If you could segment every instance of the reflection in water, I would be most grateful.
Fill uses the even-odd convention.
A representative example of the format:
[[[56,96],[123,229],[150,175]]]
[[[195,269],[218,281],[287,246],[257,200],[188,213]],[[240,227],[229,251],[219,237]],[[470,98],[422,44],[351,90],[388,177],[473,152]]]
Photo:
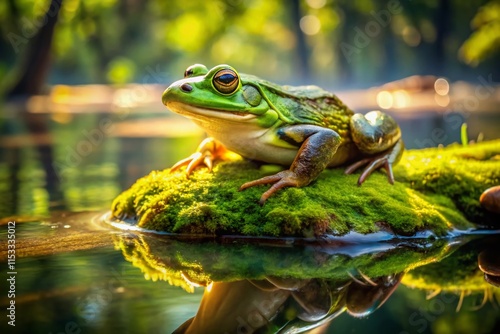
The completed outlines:
[[[492,248],[488,248],[480,253],[478,259],[479,267],[482,272],[484,272],[484,277],[487,282],[493,286],[500,287],[500,258],[498,255],[500,252],[500,247]]]
[[[261,280],[247,280],[232,282],[211,283],[204,293],[197,315],[187,321],[177,329],[176,333],[206,333],[225,332],[252,333],[296,333],[305,331],[328,324],[335,318],[345,311],[355,316],[366,316],[370,314],[383,304],[396,288],[403,274],[380,277],[364,282],[354,279],[347,282],[323,279],[306,279],[302,280],[266,278]]]
[[[0,207],[0,217],[3,217],[26,211],[27,207],[35,207],[33,214],[47,214],[48,202],[59,200],[59,181],[54,170],[51,165],[54,156],[51,137],[46,118],[41,115],[31,114],[19,107],[14,111],[20,115],[19,121],[8,119],[4,122],[0,119],[2,145],[0,145],[0,155],[6,158],[0,160],[0,183],[7,185],[0,190],[3,199],[5,199]],[[28,170],[26,161],[28,156],[35,157],[36,164],[31,164],[31,174]],[[20,200],[25,197],[31,199],[28,206]],[[32,179],[34,173],[40,176],[36,181]],[[18,134],[28,131],[29,136],[23,136]],[[3,133],[11,135],[10,137],[4,137]],[[26,145],[32,149],[26,150]]]
[[[500,274],[500,259],[498,256],[500,249],[498,236],[491,236],[466,244],[459,249],[451,256],[446,258],[441,261],[418,268],[408,273],[402,282],[406,285],[429,291],[428,299],[432,299],[444,293],[455,293],[459,296],[456,307],[457,313],[463,306],[465,296],[480,297],[478,302],[477,298],[472,298],[470,308],[477,309],[482,307],[489,301],[494,303],[495,299],[500,298],[497,281]]]
[[[16,231],[18,280],[16,284],[19,330],[32,333],[64,332],[66,324],[75,323],[84,333],[153,333],[162,332],[225,333],[302,332],[308,330],[339,333],[368,332],[455,333],[467,323],[466,332],[499,332],[500,314],[494,307],[500,300],[500,290],[496,285],[499,275],[498,250],[499,236],[481,236],[441,240],[405,239],[360,244],[346,243],[341,245],[292,247],[273,245],[232,243],[223,244],[207,241],[192,243],[163,236],[116,230],[95,220],[97,213],[75,214],[64,213],[42,221],[17,219]],[[6,245],[0,243],[0,261],[6,263]],[[6,296],[0,296],[0,307],[6,307],[8,301]],[[0,332],[5,333],[6,323],[0,323]],[[369,315],[368,320],[356,320]]]
[[[169,117],[144,122],[132,132],[130,123],[136,125],[138,115],[127,115],[126,119],[113,114],[105,113],[63,114],[45,114],[29,113],[18,109],[10,111],[23,116],[4,119],[0,116],[0,194],[0,218],[15,215],[48,215],[50,211],[59,210],[79,211],[108,209],[112,201],[122,190],[127,188],[140,177],[155,169],[163,169],[171,165],[185,154],[179,147],[189,150],[195,148],[200,139],[198,133],[180,133],[179,129],[185,127]],[[72,118],[69,123],[61,122],[55,115],[66,115]],[[103,124],[109,125],[104,132]],[[125,119],[129,124],[124,124]]]
[[[300,333],[316,328],[324,332],[342,312],[355,317],[366,317],[381,307],[390,297],[402,281],[406,286],[424,289],[434,296],[445,291],[460,295],[458,310],[462,305],[465,295],[484,294],[480,307],[488,301],[494,303],[500,296],[499,290],[491,285],[499,276],[499,265],[490,241],[498,238],[424,241],[408,243],[392,244],[380,251],[369,247],[362,249],[358,247],[331,249],[316,247],[301,249],[242,245],[190,244],[153,236],[122,235],[115,240],[116,247],[121,249],[126,259],[142,270],[146,278],[166,281],[192,292],[195,286],[205,286],[205,291],[196,315],[177,328],[176,333]],[[478,260],[478,245],[482,251]]]

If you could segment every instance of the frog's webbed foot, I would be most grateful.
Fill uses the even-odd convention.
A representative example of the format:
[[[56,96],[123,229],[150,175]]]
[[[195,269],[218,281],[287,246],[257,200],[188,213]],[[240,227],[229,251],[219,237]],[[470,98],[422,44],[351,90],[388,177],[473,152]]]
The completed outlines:
[[[272,175],[268,176],[252,181],[244,183],[239,189],[239,191],[255,186],[260,185],[270,184],[275,183],[265,192],[264,192],[259,201],[259,205],[263,205],[268,198],[276,192],[281,189],[285,187],[300,187],[302,183],[296,173],[290,170],[285,170]]]
[[[388,181],[390,184],[394,184],[394,179],[392,166],[398,162],[402,154],[404,149],[404,145],[402,140],[400,139],[392,148],[380,154],[368,157],[354,163],[347,167],[344,174],[351,174],[361,167],[366,166],[363,171],[358,180],[358,184],[359,186],[376,170],[380,168],[384,168],[387,173]]]
[[[213,162],[216,160],[226,160],[226,156],[228,151],[224,146],[213,138],[209,137],[202,141],[198,147],[195,153],[186,158],[179,161],[171,167],[170,172],[176,171],[182,167],[187,166],[186,170],[186,174],[188,177],[195,168],[203,164],[211,171],[213,167]]]

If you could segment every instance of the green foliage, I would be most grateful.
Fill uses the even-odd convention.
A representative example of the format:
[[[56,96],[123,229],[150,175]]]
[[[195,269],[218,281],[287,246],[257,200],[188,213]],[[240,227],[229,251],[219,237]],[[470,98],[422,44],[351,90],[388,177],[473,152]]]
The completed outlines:
[[[496,0],[492,0],[479,9],[472,21],[471,25],[474,30],[472,34],[463,44],[460,50],[461,56],[465,62],[471,65],[476,66],[483,60],[499,50],[500,46],[500,1]]]
[[[115,58],[108,66],[107,79],[108,77],[109,82],[116,84],[123,84],[131,81],[134,77],[136,69],[135,64],[131,60],[124,58]]]
[[[487,225],[491,217],[479,206],[479,198],[483,190],[500,183],[500,141],[493,141],[463,147],[456,145],[445,149],[441,148],[407,151],[399,165],[395,168],[396,184],[388,184],[386,176],[376,172],[360,187],[356,186],[357,175],[345,175],[341,169],[324,170],[317,181],[306,187],[283,189],[261,206],[257,203],[265,187],[254,187],[239,193],[238,188],[244,182],[262,177],[266,172],[245,161],[236,161],[217,164],[212,174],[205,169],[197,169],[188,180],[183,172],[155,171],[138,181],[114,201],[112,208],[113,216],[120,218],[137,218],[138,226],[176,233],[213,235],[228,234],[311,237],[323,234],[344,234],[349,232],[370,233],[378,230],[376,223],[384,223],[397,234],[410,235],[418,231],[429,230],[439,235],[445,235],[450,229],[471,227],[469,220]]]
[[[453,28],[445,27],[450,38],[444,41],[438,39],[441,19],[436,13],[439,7],[435,1],[401,2],[400,11],[390,15],[378,33],[369,37],[367,42],[360,43],[359,31],[364,31],[368,23],[377,23],[374,14],[388,10],[388,3],[369,0],[347,1],[328,1],[318,7],[306,1],[297,0],[299,11],[295,12],[291,1],[279,0],[225,0],[205,1],[199,0],[103,1],[65,0],[62,5],[54,37],[55,81],[64,82],[70,79],[79,82],[116,82],[106,71],[119,59],[130,59],[137,69],[118,81],[141,81],[149,66],[166,68],[166,73],[182,73],[187,66],[196,63],[216,64],[229,63],[243,72],[251,73],[284,82],[299,78],[314,77],[314,83],[333,86],[339,79],[379,80],[389,73],[403,73],[420,72],[432,63],[429,59],[429,50],[438,47],[447,51],[447,68],[454,69],[460,66],[457,59],[458,42],[470,35],[466,24],[483,1],[453,1],[453,10],[446,13]],[[50,1],[14,0],[0,3],[1,32],[5,49],[12,52],[12,33],[22,39],[20,46],[25,47],[32,37],[26,35],[29,30],[36,31],[37,26]],[[462,54],[468,63],[475,64],[498,46],[498,1],[492,1],[479,11],[472,23],[476,30],[462,48]],[[12,68],[16,52],[0,62],[7,68]],[[356,49],[352,55],[345,55],[340,46],[343,42]],[[303,22],[313,22],[317,29],[307,30]]]

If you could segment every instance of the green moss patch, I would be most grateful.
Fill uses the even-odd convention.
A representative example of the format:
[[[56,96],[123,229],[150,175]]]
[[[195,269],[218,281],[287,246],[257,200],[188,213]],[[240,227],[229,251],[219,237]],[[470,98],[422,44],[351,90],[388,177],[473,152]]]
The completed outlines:
[[[269,187],[259,186],[239,192],[238,188],[245,182],[274,173],[279,169],[275,166],[266,166],[259,168],[250,162],[238,160],[216,164],[212,173],[200,167],[187,179],[183,170],[171,174],[169,170],[155,171],[140,179],[129,189],[116,198],[112,206],[112,216],[121,219],[134,220],[140,227],[174,233],[205,235],[228,235],[312,237],[325,234],[341,235],[351,231],[362,233],[376,232],[382,225],[397,234],[412,235],[417,232],[430,230],[437,235],[444,235],[453,228],[465,229],[473,226],[471,222],[487,225],[494,221],[493,215],[486,212],[479,206],[479,197],[484,190],[500,183],[500,141],[490,141],[464,147],[457,145],[447,147],[407,151],[394,171],[397,182],[393,185],[388,184],[386,175],[381,172],[373,173],[361,187],[356,186],[359,175],[344,175],[342,168],[330,169],[323,172],[317,180],[307,187],[283,189],[272,197],[261,207],[258,203],[260,196]]]

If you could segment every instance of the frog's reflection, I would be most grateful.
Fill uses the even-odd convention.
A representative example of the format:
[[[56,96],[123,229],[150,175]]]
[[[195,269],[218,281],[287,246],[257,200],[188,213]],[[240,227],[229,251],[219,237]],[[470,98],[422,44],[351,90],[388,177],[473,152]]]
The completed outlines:
[[[355,317],[363,317],[373,313],[389,299],[400,283],[409,288],[415,288],[427,291],[429,299],[441,293],[452,293],[458,300],[456,309],[460,310],[465,296],[473,296],[467,300],[476,303],[478,295],[484,297],[480,307],[500,296],[499,282],[500,278],[499,236],[425,240],[404,241],[352,246],[344,245],[337,247],[282,247],[239,244],[195,243],[183,242],[165,238],[136,234],[117,236],[116,245],[122,251],[125,258],[142,271],[147,279],[163,280],[192,292],[196,286],[205,286],[205,291],[196,315],[177,328],[176,333],[300,333],[316,328],[316,333],[326,329],[333,320],[343,312]]]
[[[365,316],[373,312],[383,304],[395,290],[404,274],[400,274],[381,277],[371,279],[363,275],[342,282],[322,279],[314,279],[304,280],[269,277],[261,280],[249,280],[221,283],[211,283],[205,291],[197,314],[179,327],[175,333],[286,333],[290,332],[297,333],[319,327],[325,328],[330,321],[345,311],[354,316]]]

